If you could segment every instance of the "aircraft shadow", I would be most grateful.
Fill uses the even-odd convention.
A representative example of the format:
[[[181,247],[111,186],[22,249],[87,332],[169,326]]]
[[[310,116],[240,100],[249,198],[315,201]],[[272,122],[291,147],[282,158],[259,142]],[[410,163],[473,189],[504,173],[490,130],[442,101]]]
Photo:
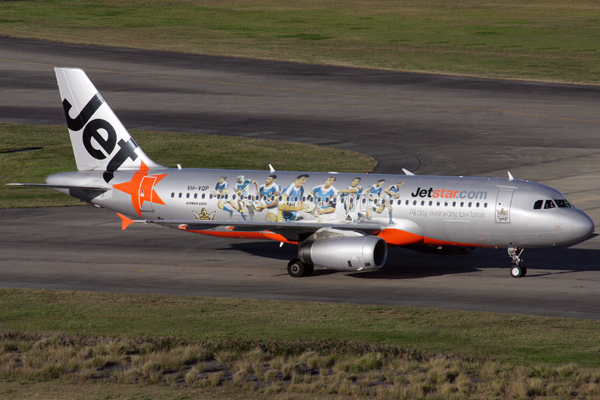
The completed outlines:
[[[278,260],[287,260],[286,263],[291,260],[298,257],[297,245],[284,244],[281,248],[276,242],[270,241],[265,241],[249,242],[243,241],[245,242],[236,242],[229,244],[229,248],[247,253],[248,254]]]
[[[315,276],[339,273],[350,277],[362,279],[381,279],[385,280],[404,279],[416,279],[453,274],[464,274],[473,273],[485,268],[505,268],[508,275],[511,264],[510,259],[505,249],[479,249],[475,253],[467,255],[450,255],[428,254],[402,248],[390,248],[386,264],[381,270],[352,273],[316,268],[314,274]],[[524,263],[528,269],[528,277],[570,273],[585,271],[600,271],[600,250],[563,247],[556,248],[526,249],[522,256]],[[287,261],[297,257],[296,246],[291,245],[277,246],[270,242],[231,243],[231,248],[249,254],[276,260]]]

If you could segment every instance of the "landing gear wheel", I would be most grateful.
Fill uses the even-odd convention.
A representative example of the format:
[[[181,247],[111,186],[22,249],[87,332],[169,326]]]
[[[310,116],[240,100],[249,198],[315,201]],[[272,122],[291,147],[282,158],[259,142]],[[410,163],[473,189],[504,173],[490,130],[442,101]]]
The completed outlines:
[[[527,273],[527,269],[522,263],[523,260],[520,257],[523,252],[523,249],[518,247],[511,247],[507,249],[508,253],[512,260],[511,275],[512,277],[517,278],[524,277]]]
[[[525,275],[526,271],[525,269],[525,274],[523,270],[524,268],[521,266],[517,265],[513,265],[511,268],[510,272],[512,277],[517,278],[519,278]]]
[[[301,261],[298,259],[292,259],[288,264],[288,274],[292,277],[300,277],[305,276],[306,269],[306,265]]]

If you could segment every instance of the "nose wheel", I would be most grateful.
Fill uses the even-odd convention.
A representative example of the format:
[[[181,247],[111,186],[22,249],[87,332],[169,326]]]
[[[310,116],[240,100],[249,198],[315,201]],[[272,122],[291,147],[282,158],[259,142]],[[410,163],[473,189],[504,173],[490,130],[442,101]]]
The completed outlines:
[[[517,278],[523,277],[526,275],[527,271],[526,267],[522,265],[513,265],[511,268],[510,272],[512,277]]]
[[[524,249],[517,247],[508,248],[508,253],[512,260],[512,266],[510,272],[512,277],[517,278],[524,277],[527,273],[527,269],[522,263],[523,260],[520,257]]]

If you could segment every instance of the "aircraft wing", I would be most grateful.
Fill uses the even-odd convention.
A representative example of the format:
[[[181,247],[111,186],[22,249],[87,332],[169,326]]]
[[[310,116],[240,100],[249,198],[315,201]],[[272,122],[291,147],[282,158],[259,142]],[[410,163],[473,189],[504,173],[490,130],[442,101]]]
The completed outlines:
[[[330,228],[334,229],[361,232],[371,235],[379,233],[388,226],[375,222],[368,221],[358,222],[334,221],[306,221],[296,222],[292,221],[282,222],[235,221],[197,220],[132,220],[125,216],[118,213],[123,222],[122,229],[126,229],[130,224],[135,223],[157,224],[171,227],[175,226],[179,229],[189,231],[241,232],[252,232],[269,231],[283,236],[289,241],[297,242],[303,240],[308,236],[322,228]]]

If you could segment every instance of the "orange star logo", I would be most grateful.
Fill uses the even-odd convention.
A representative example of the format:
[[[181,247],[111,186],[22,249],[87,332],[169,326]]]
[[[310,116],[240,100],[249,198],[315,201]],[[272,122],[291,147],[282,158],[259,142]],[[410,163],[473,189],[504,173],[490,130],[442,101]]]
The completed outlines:
[[[135,173],[130,181],[113,185],[114,188],[131,195],[133,207],[139,216],[142,216],[141,212],[144,208],[144,203],[146,202],[165,205],[154,189],[155,185],[169,174],[152,175],[148,176],[149,169],[142,160],[141,162],[140,169]]]

